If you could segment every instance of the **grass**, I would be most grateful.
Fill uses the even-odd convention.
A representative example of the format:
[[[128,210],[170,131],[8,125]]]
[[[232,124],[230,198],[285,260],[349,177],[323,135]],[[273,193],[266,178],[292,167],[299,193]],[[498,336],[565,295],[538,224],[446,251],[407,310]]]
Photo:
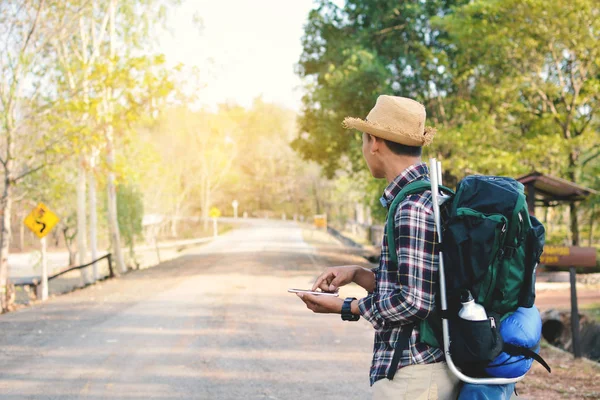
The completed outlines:
[[[303,239],[307,244],[312,245],[321,245],[340,246],[340,242],[324,230],[315,228],[307,224],[302,224],[302,231]]]
[[[366,245],[367,246],[371,245],[371,244],[368,239],[364,237],[359,235],[355,235],[350,232],[346,231],[341,231],[342,235],[349,238],[355,242],[364,246]]]
[[[600,303],[592,303],[590,304],[582,305],[581,307],[581,311],[583,312],[591,318],[597,323],[600,323]]]

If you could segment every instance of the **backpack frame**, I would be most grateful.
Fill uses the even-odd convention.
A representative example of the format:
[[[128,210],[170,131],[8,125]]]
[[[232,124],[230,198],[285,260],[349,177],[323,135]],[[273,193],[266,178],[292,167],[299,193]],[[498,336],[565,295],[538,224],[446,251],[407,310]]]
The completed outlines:
[[[410,183],[397,195],[390,207],[386,227],[388,244],[390,250],[391,266],[398,269],[398,261],[394,243],[390,246],[390,242],[394,237],[394,217],[398,204],[409,195],[421,193],[427,190],[431,190],[435,224],[440,246],[439,257],[439,292],[438,317],[430,318],[420,322],[421,340],[433,344],[443,340],[443,349],[449,369],[463,382],[474,384],[491,384],[495,385],[515,383],[523,379],[525,374],[516,378],[476,377],[470,376],[462,372],[452,359],[451,349],[452,337],[457,339],[457,335],[451,336],[449,326],[450,315],[447,294],[447,284],[445,274],[442,241],[442,226],[440,206],[454,195],[454,191],[446,187],[440,185],[441,177],[441,164],[433,157],[430,161],[430,176],[431,182],[423,180]],[[531,350],[502,343],[502,339],[496,329],[494,318],[489,318],[490,321],[483,321],[477,322],[480,328],[489,330],[491,325],[493,333],[488,335],[493,342],[486,345],[493,345],[497,355],[504,344],[503,351],[521,355],[538,360],[550,373],[550,368],[538,354]],[[403,325],[387,376],[388,379],[393,379],[403,350],[408,349],[410,337],[416,323]],[[525,276],[524,291],[527,299],[523,301],[522,296],[518,301],[528,307],[533,306],[535,280],[531,283]],[[482,293],[477,302],[486,302],[486,310],[491,307],[491,298]],[[523,199],[519,198],[516,202],[515,210],[520,210],[523,206]],[[508,236],[516,238],[519,234],[515,232],[509,232]],[[452,196],[440,195],[440,189],[447,193]],[[441,321],[441,326],[435,327],[435,321]],[[497,318],[507,310],[502,310],[496,317]],[[521,216],[513,215],[514,220],[517,216],[523,222]],[[501,233],[505,234],[506,223]],[[465,329],[471,329],[476,325],[471,325]],[[465,357],[461,352],[461,359]]]

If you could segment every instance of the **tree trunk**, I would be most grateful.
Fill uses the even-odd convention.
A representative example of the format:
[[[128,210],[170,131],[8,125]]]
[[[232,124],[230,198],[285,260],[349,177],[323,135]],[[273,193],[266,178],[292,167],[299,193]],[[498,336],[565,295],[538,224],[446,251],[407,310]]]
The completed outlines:
[[[19,227],[19,249],[22,253],[23,252],[25,247],[25,224],[20,222]],[[25,212],[21,210],[20,215],[21,216],[20,221],[22,222],[26,216]]]
[[[127,272],[127,267],[124,261],[123,253],[121,247],[120,235],[118,223],[117,206],[114,168],[115,158],[113,116],[113,106],[112,89],[110,86],[106,88],[106,101],[108,122],[106,129],[106,139],[107,161],[109,170],[107,186],[108,196],[109,223],[111,240],[113,251],[117,265],[117,269],[122,273]],[[112,61],[115,56],[116,33],[115,29],[116,9],[116,0],[111,0],[109,4],[109,33],[110,37],[109,48],[109,56]],[[114,70],[113,61],[109,65],[109,72],[112,74]]]
[[[92,261],[96,260],[98,259],[97,238],[97,198],[95,174],[94,168],[95,160],[93,156],[92,156],[89,175],[89,196],[90,218],[89,232],[90,238],[90,248]],[[93,264],[92,269],[92,282],[96,282],[99,278],[98,268],[97,264]]]
[[[69,237],[68,232],[69,229],[67,225],[62,229],[64,241],[68,251],[69,255],[69,266],[74,266],[76,262],[77,254],[77,253],[76,249],[73,249],[72,242],[72,237]]]
[[[178,218],[180,214],[180,204],[178,201],[175,208],[175,214],[173,217],[171,221],[171,236],[175,239],[178,235]]]
[[[576,202],[569,202],[570,218],[570,223],[572,238],[572,246],[579,246],[579,230],[577,212],[578,208]]]
[[[313,189],[315,204],[316,214],[321,214],[321,204],[319,196],[319,192],[317,188],[317,184],[314,180],[313,183]]]
[[[113,252],[117,265],[118,269],[121,273],[125,273],[127,271],[127,267],[124,261],[123,253],[121,248],[120,233],[118,224],[117,205],[115,181],[115,175],[113,171],[114,165],[114,154],[112,134],[113,128],[110,124],[107,128],[107,160],[109,168],[107,187],[108,195],[108,215],[111,240]]]
[[[579,246],[579,234],[578,217],[577,213],[578,209],[576,202],[569,202],[570,220],[570,224],[572,239],[572,246]],[[576,183],[575,168],[576,167],[577,155],[572,151],[569,155],[569,171],[568,175],[572,183]]]
[[[207,182],[206,189],[204,195],[203,215],[204,225],[204,231],[208,231],[209,227],[210,211],[209,209],[211,204],[211,197],[210,188]]]
[[[86,196],[86,172],[84,166],[84,159],[82,155],[78,167],[77,199],[77,238],[78,260],[79,265],[83,265],[87,263],[87,239],[86,241],[87,223]],[[89,284],[91,281],[87,268],[79,270],[81,271],[81,277],[84,284]]]
[[[0,308],[2,312],[8,311],[9,305],[9,295],[10,291],[8,287],[8,278],[9,274],[8,265],[8,258],[10,245],[11,225],[12,188],[11,179],[9,173],[11,167],[12,161],[8,160],[5,170],[4,189],[0,203],[0,218],[1,222],[0,231]]]
[[[596,212],[596,206],[594,205],[593,204],[590,219],[589,227],[588,246],[591,247],[593,243],[593,237],[594,223]]]
[[[203,224],[203,232],[207,232],[209,228],[209,200],[208,202],[209,196],[208,192],[209,190],[208,177],[206,176],[206,172],[203,172],[203,177],[201,183],[201,204]]]

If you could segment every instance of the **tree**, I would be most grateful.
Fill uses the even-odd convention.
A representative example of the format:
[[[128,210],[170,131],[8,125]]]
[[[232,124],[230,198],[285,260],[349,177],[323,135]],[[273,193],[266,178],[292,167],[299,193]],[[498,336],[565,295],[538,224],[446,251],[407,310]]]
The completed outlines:
[[[350,162],[356,170],[362,167],[359,135],[349,136],[340,125],[345,116],[366,116],[378,96],[383,93],[415,98],[424,103],[433,122],[442,121],[447,117],[444,106],[445,96],[452,91],[452,82],[447,72],[448,59],[452,56],[452,47],[442,42],[443,32],[432,29],[430,22],[432,16],[449,14],[452,6],[466,2],[443,0],[422,2],[387,0],[348,0],[343,7],[338,7],[333,1],[321,0],[316,9],[310,12],[303,39],[303,49],[298,68],[298,74],[304,79],[307,92],[303,99],[303,110],[299,119],[300,133],[292,146],[306,158],[316,161],[323,165],[327,176],[332,177],[338,168],[345,168],[344,162]]]
[[[209,216],[209,210],[213,203],[213,193],[221,187],[233,164],[237,153],[237,139],[239,131],[233,122],[223,113],[215,115],[204,111],[194,112],[186,108],[172,109],[165,113],[153,129],[153,135],[160,145],[160,151],[170,165],[172,183],[175,185],[173,193],[173,203],[175,216],[180,216],[185,209],[184,203],[191,198],[196,200],[196,204],[200,205],[204,222],[205,230],[208,230]],[[169,136],[165,136],[164,132],[169,132]]]
[[[590,171],[590,162],[600,156],[600,152],[595,151],[600,145],[597,114],[600,107],[600,49],[597,45],[600,35],[600,5],[594,0],[577,0],[566,3],[548,2],[536,0],[483,1],[479,0],[456,9],[453,15],[442,17],[435,23],[436,27],[448,33],[448,41],[456,50],[455,63],[452,67],[452,73],[463,97],[460,103],[462,118],[454,120],[453,133],[468,135],[470,148],[483,149],[487,154],[477,154],[477,158],[496,164],[500,172],[510,171],[520,165],[522,169],[535,169],[555,174],[577,183]],[[573,201],[570,205],[572,244],[579,244],[578,207]],[[464,149],[459,155],[466,155]]]
[[[96,194],[96,176],[100,171],[107,175],[109,226],[114,255],[120,272],[125,272],[126,268],[121,251],[117,212],[116,186],[119,172],[116,168],[117,149],[120,137],[126,136],[143,117],[152,113],[154,109],[169,93],[172,87],[168,72],[164,67],[164,57],[157,55],[139,55],[153,51],[150,44],[152,23],[159,23],[163,18],[165,5],[177,2],[168,0],[130,0],[126,1],[106,0],[89,1],[81,0],[71,0],[70,4],[79,6],[83,10],[78,20],[79,28],[76,34],[53,42],[60,60],[65,83],[75,94],[67,99],[78,106],[72,116],[81,126],[82,133],[78,149],[80,159],[78,193],[78,235],[80,262],[84,262],[86,254],[86,174],[89,181],[90,223],[90,242],[93,259],[97,257],[96,230],[97,219]],[[117,52],[116,45],[118,40],[120,45]]]
[[[351,164],[354,170],[360,169],[360,136],[345,133],[338,123],[347,115],[364,116],[380,93],[412,97],[424,103],[428,113],[428,120],[438,128],[438,134],[432,146],[425,150],[424,158],[433,154],[444,161],[444,183],[452,185],[465,175],[474,173],[517,176],[535,169],[598,188],[593,178],[600,157],[597,114],[600,92],[598,3],[591,0],[579,0],[566,4],[536,0],[435,1],[431,2],[348,0],[342,8],[329,1],[321,1],[311,13],[306,27],[298,73],[304,78],[307,91],[300,121],[300,132],[293,146],[302,155],[323,165],[328,176]],[[592,222],[596,218],[591,201],[582,207],[592,207],[588,213],[580,212],[576,204],[570,204],[572,242],[579,242],[579,217],[587,214]],[[379,191],[381,186],[369,183],[367,191]]]
[[[141,236],[142,232],[142,221],[144,213],[144,209],[142,195],[136,187],[130,184],[125,185],[119,185],[117,193],[118,216],[119,218],[119,230],[122,234],[126,245],[129,249],[129,254],[131,263],[135,267],[137,263],[134,250],[135,244],[135,239]]]
[[[50,87],[45,85],[49,54],[48,45],[50,38],[70,33],[72,27],[72,14],[66,14],[58,1],[42,0],[32,1],[8,0],[0,3],[0,39],[2,43],[0,47],[0,117],[3,121],[0,125],[1,150],[0,163],[3,168],[3,190],[0,202],[0,304],[2,311],[8,310],[7,294],[8,267],[7,260],[9,251],[11,228],[10,223],[15,190],[24,178],[63,158],[59,148],[67,140],[67,136],[53,136],[51,114],[55,106],[55,95]]]
[[[317,166],[306,163],[290,148],[289,143],[295,134],[295,114],[290,110],[256,99],[250,109],[231,104],[220,105],[215,113],[204,110],[194,111],[184,107],[179,107],[165,110],[158,119],[156,125],[150,126],[141,133],[140,141],[154,147],[152,161],[148,161],[148,168],[141,179],[153,184],[143,188],[145,208],[149,213],[173,216],[171,224],[171,235],[176,233],[176,222],[182,217],[199,215],[205,215],[215,205],[228,214],[233,200],[238,200],[240,213],[262,211],[279,215],[310,214],[314,212],[316,195],[321,200],[323,193],[318,189],[314,195],[313,185],[320,187],[324,180]]]

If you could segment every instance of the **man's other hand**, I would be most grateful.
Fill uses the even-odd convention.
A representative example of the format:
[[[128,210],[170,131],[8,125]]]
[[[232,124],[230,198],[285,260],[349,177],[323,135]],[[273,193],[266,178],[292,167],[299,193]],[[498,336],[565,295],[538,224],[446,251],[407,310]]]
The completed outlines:
[[[297,293],[298,297],[306,304],[307,308],[311,310],[315,313],[335,313],[340,314],[341,310],[344,300],[337,297],[329,296],[318,295],[314,295],[303,293]]]

